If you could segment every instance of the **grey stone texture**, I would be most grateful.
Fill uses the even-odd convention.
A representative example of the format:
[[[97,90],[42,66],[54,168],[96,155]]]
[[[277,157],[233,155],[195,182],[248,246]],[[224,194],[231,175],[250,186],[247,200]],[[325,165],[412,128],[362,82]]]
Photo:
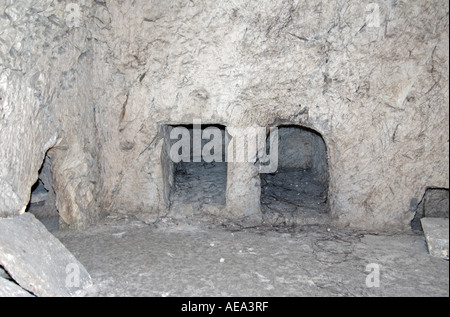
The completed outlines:
[[[0,278],[0,297],[32,297],[32,295],[16,284],[8,280],[1,277]]]
[[[27,213],[17,217],[0,219],[0,264],[17,283],[24,289],[40,297],[58,297],[75,296],[80,294],[92,285],[91,277],[81,263],[66,249],[62,243],[51,234],[47,230],[32,214]]]
[[[42,166],[46,156],[51,157],[53,177],[52,181],[56,194],[56,205],[63,222],[73,227],[81,227],[93,222],[96,218],[95,188],[94,183],[98,182],[97,156],[96,151],[93,98],[89,82],[90,75],[89,58],[90,46],[87,37],[88,33],[84,21],[77,28],[69,22],[68,2],[45,0],[29,0],[19,1],[1,0],[0,5],[0,111],[0,198],[0,215],[5,216],[17,215],[23,213],[30,200],[31,188],[38,179],[38,173]],[[79,6],[82,12],[86,13],[84,6]]]
[[[449,218],[449,189],[434,189],[427,192],[424,199],[424,216],[432,218]]]
[[[423,235],[407,233],[389,234],[377,234],[324,226],[313,226],[274,228],[270,229],[266,227],[240,229],[236,226],[209,223],[192,217],[183,221],[165,219],[156,225],[147,225],[131,217],[120,219],[109,218],[102,221],[101,225],[89,228],[85,231],[60,231],[55,234],[90,271],[95,286],[87,296],[190,297],[331,297],[429,297],[449,297],[449,262],[428,255]],[[366,283],[372,271],[366,269],[371,263],[380,267],[380,286],[369,288]]]
[[[433,256],[449,260],[449,218],[422,218],[421,222],[427,243],[429,253]]]
[[[449,4],[443,0],[389,1],[374,0],[371,7],[364,2],[291,0],[269,1],[110,1],[0,0],[0,207],[1,217],[22,214],[30,200],[30,188],[36,181],[45,156],[51,158],[52,182],[61,222],[72,228],[84,228],[109,212],[135,215],[148,222],[154,222],[170,211],[167,196],[171,166],[164,162],[164,125],[193,124],[194,120],[231,127],[298,125],[320,132],[327,147],[330,216],[336,224],[371,230],[408,229],[415,214],[410,201],[420,201],[428,187],[449,188],[449,51]],[[227,206],[220,216],[238,219],[260,219],[260,180],[252,164],[228,164]]]
[[[430,218],[449,218],[449,189],[431,188],[427,189],[423,198],[417,207],[416,213],[414,218],[411,223],[412,228],[415,230],[422,230],[421,219],[425,217]]]

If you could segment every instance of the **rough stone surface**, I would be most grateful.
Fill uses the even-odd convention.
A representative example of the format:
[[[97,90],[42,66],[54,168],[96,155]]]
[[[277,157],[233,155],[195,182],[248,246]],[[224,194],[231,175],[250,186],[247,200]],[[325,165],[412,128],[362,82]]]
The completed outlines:
[[[306,126],[319,132],[327,144],[330,181],[330,213],[340,224],[376,230],[409,228],[416,207],[410,203],[420,200],[428,186],[448,187],[449,130],[448,77],[448,4],[443,1],[373,1],[379,10],[371,10],[364,2],[330,1],[318,4],[314,1],[232,1],[164,2],[156,1],[96,2],[93,6],[95,22],[90,29],[96,42],[93,58],[94,87],[98,108],[97,123],[99,142],[102,146],[100,161],[102,172],[101,205],[106,209],[143,215],[159,215],[165,208],[159,146],[161,138],[159,126],[166,124],[192,124],[194,119],[230,127],[292,125]],[[227,217],[241,217],[249,208],[257,212],[260,199],[259,182],[248,167],[229,164],[227,188]],[[375,15],[379,18],[379,25],[367,22]]]
[[[0,0],[0,100],[0,200],[0,216],[9,216],[23,213],[30,200],[31,187],[38,180],[38,174],[46,155],[52,156],[53,168],[53,184],[57,197],[57,205],[62,221],[73,227],[80,227],[95,221],[96,207],[94,200],[96,193],[94,184],[98,181],[98,170],[96,166],[96,151],[93,98],[90,91],[88,56],[90,51],[84,19],[74,26],[66,2],[47,0],[24,0],[18,1]],[[90,1],[86,1],[87,5],[78,7],[84,15],[88,12]]]
[[[59,217],[58,211],[56,207],[56,198],[55,191],[53,187],[53,176],[51,170],[51,166],[50,159],[47,157],[44,162],[39,174],[39,184],[38,188],[32,188],[31,199],[30,204],[28,207],[27,211],[35,215],[39,219]],[[38,203],[33,203],[33,199],[37,191],[37,193],[42,192],[44,195],[45,200]],[[39,186],[41,188],[39,191]],[[41,189],[44,187],[44,190]]]
[[[433,190],[429,190],[425,196],[424,207],[424,216],[430,218],[449,218],[449,189],[435,189]]]
[[[261,177],[262,184],[261,201],[261,206],[264,216],[264,222],[275,225],[279,225],[283,224],[288,225],[322,224],[330,222],[329,211],[329,207],[327,201],[327,187],[320,180],[320,176],[308,170],[302,170],[294,172],[279,172],[273,175],[268,174]]]
[[[418,297],[449,296],[449,262],[429,256],[423,235],[407,233],[397,234],[378,234],[340,229],[326,226],[311,226],[283,228],[260,227],[242,230],[238,227],[205,222],[204,218],[190,218],[183,221],[173,221],[167,218],[155,225],[148,225],[129,217],[104,219],[99,226],[90,228],[86,231],[60,231],[55,234],[68,249],[82,261],[91,274],[95,286],[87,296],[147,296],[158,297],[197,296],[290,297],[313,296],[355,296]],[[371,264],[378,264],[380,269],[380,287],[368,288],[366,283],[370,273],[366,267]]]
[[[449,189],[441,189],[431,188],[426,190],[425,194],[418,206],[414,218],[411,223],[412,229],[417,230],[422,230],[421,219],[425,217],[430,218],[449,218]]]
[[[443,258],[449,260],[449,218],[422,218],[421,222],[426,239],[430,255],[437,257]]]
[[[449,188],[449,138],[449,4],[443,0],[389,1],[374,0],[370,3],[339,0],[318,3],[310,0],[250,1],[112,1],[0,0],[0,188],[0,216],[17,215],[24,211],[46,153],[51,159],[56,202],[62,222],[74,228],[81,228],[97,221],[102,211],[132,214],[151,222],[168,213],[166,164],[161,162],[164,142],[162,127],[168,124],[192,124],[193,120],[233,127],[295,125],[308,127],[321,134],[327,146],[330,214],[338,224],[375,230],[408,229],[419,201],[428,187]],[[228,165],[227,206],[222,216],[233,218],[250,217],[260,220],[260,183],[251,165]]]
[[[288,127],[281,127],[278,131],[279,138],[278,153],[278,167],[281,169],[288,169],[292,170],[299,169],[314,169],[315,156],[321,156],[326,162],[327,158],[326,154],[325,147],[318,147],[314,146],[318,143],[314,138],[321,138],[315,134],[303,129]],[[325,174],[329,169],[325,169]]]
[[[20,286],[38,296],[75,296],[92,285],[91,277],[80,262],[51,234],[44,227],[32,214],[27,213],[18,217],[0,219],[0,265],[6,269],[10,275]]]
[[[0,297],[32,297],[32,295],[16,284],[12,282],[1,277],[0,278]]]

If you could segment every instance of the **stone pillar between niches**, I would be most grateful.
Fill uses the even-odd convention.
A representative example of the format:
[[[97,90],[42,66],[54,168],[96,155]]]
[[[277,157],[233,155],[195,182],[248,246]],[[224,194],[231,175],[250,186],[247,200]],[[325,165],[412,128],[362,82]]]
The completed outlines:
[[[259,168],[252,163],[238,163],[228,162],[226,202],[228,217],[232,220],[234,220],[243,225],[255,225],[262,222],[262,215],[260,205],[261,186],[260,185]]]
[[[227,127],[226,142],[226,160],[228,164],[227,171],[227,184],[226,201],[228,217],[242,225],[254,225],[262,223],[262,215],[260,201],[261,192],[260,179],[260,175],[261,169],[258,160],[260,158],[257,153],[261,152],[266,150],[261,145],[265,144],[266,136],[264,129],[262,135],[258,129],[246,127]]]

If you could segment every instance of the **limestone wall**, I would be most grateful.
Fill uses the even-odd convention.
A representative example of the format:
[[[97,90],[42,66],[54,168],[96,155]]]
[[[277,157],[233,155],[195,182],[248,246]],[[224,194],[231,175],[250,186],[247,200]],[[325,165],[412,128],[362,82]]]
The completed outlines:
[[[98,39],[95,55],[97,70],[95,83],[108,83],[98,88],[97,99],[101,114],[98,127],[103,154],[101,158],[103,187],[101,196],[104,207],[151,214],[162,207],[162,185],[158,150],[162,145],[157,126],[166,123],[192,123],[194,119],[230,126],[297,124],[312,128],[322,134],[328,148],[330,175],[330,199],[332,214],[343,224],[368,228],[406,227],[413,216],[413,207],[423,194],[426,186],[448,187],[448,3],[439,1],[373,1],[372,5],[362,2],[334,1],[318,3],[314,1],[141,1],[98,4],[95,11],[99,18],[93,35]],[[243,187],[257,185],[253,173],[247,173],[249,178],[245,181],[236,179]],[[236,174],[231,166],[228,179]]]
[[[23,212],[29,202],[31,186],[35,183],[46,155],[50,158],[53,172],[53,183],[57,197],[57,206],[63,222],[76,227],[93,221],[96,216],[96,193],[95,184],[98,180],[97,155],[97,146],[95,134],[93,98],[91,87],[90,46],[84,18],[89,16],[89,6],[77,5],[70,5],[66,2],[46,0],[25,0],[21,1],[1,0],[0,5],[0,183],[0,215],[5,216],[16,215]]]
[[[340,224],[377,230],[407,227],[427,186],[448,188],[449,139],[448,64],[448,2],[442,0],[388,1],[329,1],[325,2],[288,0],[270,1],[85,1],[81,27],[56,26],[52,19],[63,19],[65,3],[54,1],[4,1],[0,3],[0,12],[6,12],[8,7],[26,3],[30,7],[43,7],[35,13],[18,15],[16,23],[6,15],[1,16],[0,67],[2,105],[1,156],[1,214],[16,214],[27,202],[27,191],[34,181],[46,150],[57,144],[53,169],[59,204],[68,222],[87,222],[98,214],[97,210],[131,213],[149,221],[165,214],[164,179],[161,157],[164,141],[161,127],[168,124],[191,124],[195,118],[205,123],[229,126],[257,126],[298,125],[310,128],[321,134],[327,145],[330,186],[329,200],[332,215]],[[258,213],[259,177],[252,168],[230,164],[228,172],[229,214],[237,217]],[[11,53],[29,48],[30,54],[20,57]],[[44,12],[49,5],[54,5],[53,17]]]

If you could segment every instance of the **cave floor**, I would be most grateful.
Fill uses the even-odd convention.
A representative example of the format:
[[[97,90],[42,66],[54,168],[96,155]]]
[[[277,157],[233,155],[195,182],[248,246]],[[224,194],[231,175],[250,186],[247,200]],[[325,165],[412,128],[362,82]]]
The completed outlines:
[[[123,296],[150,297],[212,296],[277,297],[293,296],[297,297],[312,296],[316,297],[349,296],[449,296],[449,261],[429,257],[423,235],[418,233],[378,234],[345,230],[323,225],[287,227],[275,227],[241,228],[193,218],[182,221],[165,219],[157,224],[149,225],[130,217],[109,216],[98,225],[83,231],[71,231],[59,230],[52,232],[77,258],[91,274],[94,285],[85,295],[95,297]],[[377,281],[377,268],[379,268],[379,285]]]

